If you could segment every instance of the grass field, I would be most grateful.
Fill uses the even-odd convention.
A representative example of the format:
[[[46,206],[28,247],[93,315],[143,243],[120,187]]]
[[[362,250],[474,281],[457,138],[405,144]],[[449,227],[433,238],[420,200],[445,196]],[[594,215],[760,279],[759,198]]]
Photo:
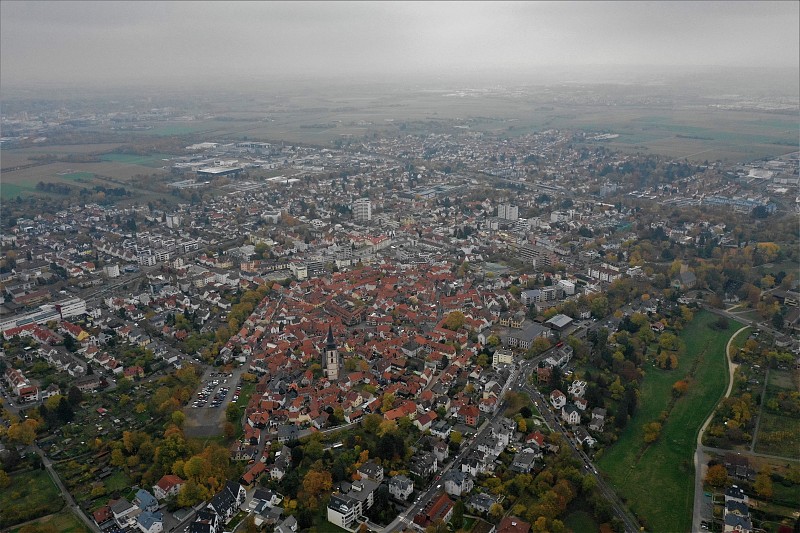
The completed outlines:
[[[64,503],[60,496],[57,488],[45,470],[35,470],[28,472],[10,475],[12,482],[10,486],[0,490],[0,529],[57,512],[62,509]]]
[[[158,154],[140,155],[130,154],[109,153],[101,155],[101,159],[104,161],[114,162],[118,163],[138,165],[155,168],[160,168],[168,163],[162,160],[166,158],[175,157],[168,154]]]
[[[36,194],[36,184],[40,182],[66,184],[78,188],[83,187],[90,188],[96,185],[115,187],[123,186],[132,191],[144,196],[146,191],[137,191],[133,183],[137,175],[166,174],[164,170],[158,168],[163,164],[159,157],[157,166],[148,166],[110,161],[105,161],[93,163],[74,163],[58,162],[12,171],[3,172],[0,188],[0,195],[4,198],[11,198]]]
[[[87,182],[92,180],[95,178],[95,174],[88,172],[70,172],[72,173],[61,174],[59,177],[66,180],[80,182]]]
[[[717,318],[709,313],[700,311],[679,336],[688,349],[680,359],[678,369],[670,371],[649,367],[641,384],[639,406],[636,413],[613,446],[605,452],[598,464],[635,513],[644,520],[649,531],[690,531],[694,489],[694,470],[692,461],[698,430],[725,391],[728,376],[724,353],[726,342],[741,325],[732,321],[726,331],[718,332],[707,327]],[[661,412],[668,408],[672,395],[672,384],[687,376],[694,363],[696,367],[688,392],[676,402],[670,416],[664,424],[659,440],[649,446],[643,444],[644,425],[657,420]]]
[[[65,509],[61,512],[44,517],[39,519],[34,522],[35,526],[43,528],[43,530],[51,530],[60,533],[90,533],[90,530],[70,511]],[[21,528],[10,530],[10,533],[17,533]]]
[[[790,371],[775,369],[770,370],[768,386],[772,389],[772,388],[784,390],[794,390],[795,388]]]
[[[119,470],[104,480],[104,484],[108,493],[112,493],[118,491],[125,491],[131,486],[131,482],[128,476],[123,471]]]
[[[0,182],[0,198],[14,198],[18,196],[26,196],[32,193],[35,189],[35,184],[32,183],[28,184],[17,184],[4,182]]]

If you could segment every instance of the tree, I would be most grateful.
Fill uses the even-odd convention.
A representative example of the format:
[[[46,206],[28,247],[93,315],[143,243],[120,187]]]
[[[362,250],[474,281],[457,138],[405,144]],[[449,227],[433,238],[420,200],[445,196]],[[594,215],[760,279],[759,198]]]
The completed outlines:
[[[61,397],[56,410],[56,414],[62,423],[67,423],[72,421],[74,417],[74,412],[71,405],[65,397]]]
[[[19,422],[12,424],[7,431],[7,437],[11,442],[26,445],[32,445],[36,437],[36,433],[39,423],[33,419],[28,419],[23,422]]]
[[[452,517],[450,522],[454,529],[459,530],[464,524],[464,504],[462,500],[458,499],[455,504],[453,511]]]
[[[673,395],[677,397],[681,396],[686,393],[688,389],[689,383],[687,379],[683,379],[678,381],[673,384]]]
[[[387,393],[382,397],[381,412],[385,413],[392,409],[395,399],[394,393]]]
[[[8,475],[4,470],[0,469],[0,488],[6,488],[10,486],[11,484],[11,479]]]
[[[754,485],[754,489],[761,498],[768,499],[772,498],[773,494],[773,488],[771,474],[768,468],[764,468],[757,476]]]
[[[83,400],[83,394],[81,390],[75,386],[71,386],[68,391],[67,398],[69,402],[73,407],[79,405]]]
[[[330,491],[332,486],[332,477],[330,471],[317,471],[309,470],[303,479],[302,486],[306,495],[315,498],[324,492]]]
[[[459,311],[454,311],[449,313],[445,320],[443,326],[450,330],[456,331],[462,327],[465,321],[465,317],[463,313]]]
[[[537,336],[532,342],[531,347],[527,355],[534,357],[542,353],[550,348],[551,344],[548,338],[541,336]]]
[[[503,517],[504,511],[502,505],[498,503],[493,503],[489,510],[489,516],[494,522],[498,522]]]
[[[708,468],[705,479],[705,483],[713,487],[718,488],[726,486],[728,482],[728,478],[727,471],[724,465],[720,464],[716,464]]]

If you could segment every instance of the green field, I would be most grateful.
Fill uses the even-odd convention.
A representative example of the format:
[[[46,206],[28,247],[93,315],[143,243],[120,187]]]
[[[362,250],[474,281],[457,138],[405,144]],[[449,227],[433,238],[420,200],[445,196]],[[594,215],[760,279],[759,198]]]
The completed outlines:
[[[0,198],[14,198],[18,196],[26,196],[35,190],[35,184],[19,184],[2,182],[0,185]]]
[[[64,504],[57,488],[45,470],[35,470],[28,472],[11,475],[11,486],[0,490],[0,528],[3,528],[57,512],[63,508]]]
[[[104,484],[108,494],[119,491],[125,491],[130,488],[131,482],[128,476],[120,470],[105,479]]]
[[[649,531],[690,531],[694,489],[694,475],[693,458],[698,430],[725,391],[728,375],[724,352],[727,340],[741,326],[732,320],[726,331],[718,332],[707,327],[717,318],[709,313],[701,311],[679,335],[686,347],[686,354],[680,358],[678,369],[670,371],[649,367],[641,384],[639,406],[636,413],[613,446],[605,452],[598,464],[633,511],[644,520]],[[648,446],[643,443],[644,425],[657,420],[661,412],[668,408],[672,395],[672,384],[687,376],[694,363],[696,367],[688,392],[677,401],[656,442]]]
[[[33,523],[43,531],[54,531],[60,533],[90,533],[90,530],[70,511],[65,509],[61,512],[49,515],[40,519]],[[18,533],[21,528],[11,529],[11,533]]]
[[[88,172],[71,172],[73,173],[63,174],[58,177],[71,181],[82,182],[86,182],[95,179],[95,174]]]
[[[146,166],[148,167],[159,168],[167,164],[163,159],[173,157],[175,157],[168,154],[157,154],[141,155],[117,153],[102,154],[101,159],[105,161]]]

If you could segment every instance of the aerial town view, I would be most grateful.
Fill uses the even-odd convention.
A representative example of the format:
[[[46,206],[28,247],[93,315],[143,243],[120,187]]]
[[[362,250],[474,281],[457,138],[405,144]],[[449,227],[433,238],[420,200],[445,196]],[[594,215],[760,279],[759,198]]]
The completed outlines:
[[[796,2],[71,2],[2,0],[0,18],[0,533],[618,533],[651,532],[798,533],[800,526],[800,4]]]

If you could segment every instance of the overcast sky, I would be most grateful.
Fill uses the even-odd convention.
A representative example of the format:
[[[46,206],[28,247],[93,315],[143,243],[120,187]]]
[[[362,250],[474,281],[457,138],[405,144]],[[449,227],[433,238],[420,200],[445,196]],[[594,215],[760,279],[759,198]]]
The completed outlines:
[[[0,4],[0,79],[3,85],[16,86],[32,83],[118,85],[136,81],[194,82],[227,77],[283,79],[291,77],[432,74],[444,71],[468,72],[506,69],[524,72],[544,67],[617,66],[695,66],[699,65],[780,67],[797,71],[800,60],[800,3],[793,1],[771,2],[523,2],[519,3],[479,2],[278,2],[274,3],[138,2],[44,2],[3,0]]]

